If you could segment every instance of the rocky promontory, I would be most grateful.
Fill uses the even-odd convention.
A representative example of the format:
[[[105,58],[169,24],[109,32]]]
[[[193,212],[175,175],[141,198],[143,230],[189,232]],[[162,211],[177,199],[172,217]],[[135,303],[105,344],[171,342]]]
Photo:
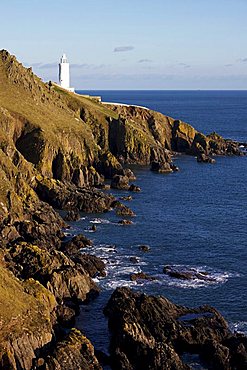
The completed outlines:
[[[69,225],[64,221],[80,219],[80,212],[97,213],[116,208],[117,214],[126,217],[135,215],[132,210],[114,198],[107,190],[104,180],[111,179],[113,187],[137,192],[141,190],[137,185],[128,183],[134,181],[134,174],[127,166],[132,164],[149,165],[158,172],[170,172],[178,170],[172,162],[173,153],[179,152],[197,156],[226,155],[241,155],[238,144],[224,139],[215,133],[208,136],[203,135],[187,124],[147,109],[104,104],[65,90],[53,83],[46,84],[32,72],[31,68],[26,68],[5,50],[0,50],[0,287],[0,368],[17,370],[44,369],[100,369],[92,344],[83,334],[74,329],[70,331],[81,303],[93,299],[100,291],[92,278],[98,275],[104,276],[104,262],[80,250],[92,243],[82,236],[68,241],[63,230]]]
[[[204,306],[194,309],[176,305],[164,297],[160,296],[156,297],[134,292],[127,288],[117,288],[112,295],[104,311],[108,317],[111,334],[111,341],[110,348],[112,368],[118,370],[162,370],[166,369],[187,370],[192,369],[186,362],[186,354],[193,354],[199,356],[202,368],[219,370],[244,369],[247,365],[247,338],[240,334],[231,334],[226,322],[219,312],[210,306]]]

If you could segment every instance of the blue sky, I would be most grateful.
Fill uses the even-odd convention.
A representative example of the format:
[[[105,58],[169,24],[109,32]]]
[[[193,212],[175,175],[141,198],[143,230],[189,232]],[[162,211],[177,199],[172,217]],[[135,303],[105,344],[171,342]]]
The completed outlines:
[[[0,5],[1,18],[0,25],[0,49],[7,49],[26,65],[33,66],[33,71],[46,80],[57,80],[58,71],[57,64],[61,54],[65,52],[71,64],[71,84],[77,88],[86,89],[247,89],[247,0],[72,0],[1,0]]]

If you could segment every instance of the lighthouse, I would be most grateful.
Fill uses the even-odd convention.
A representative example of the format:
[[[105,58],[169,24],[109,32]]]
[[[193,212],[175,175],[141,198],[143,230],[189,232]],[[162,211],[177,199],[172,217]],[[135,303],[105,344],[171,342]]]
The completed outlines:
[[[59,67],[59,83],[61,87],[70,91],[74,92],[74,88],[71,88],[70,85],[70,77],[69,64],[67,58],[65,54],[63,54],[60,60]]]

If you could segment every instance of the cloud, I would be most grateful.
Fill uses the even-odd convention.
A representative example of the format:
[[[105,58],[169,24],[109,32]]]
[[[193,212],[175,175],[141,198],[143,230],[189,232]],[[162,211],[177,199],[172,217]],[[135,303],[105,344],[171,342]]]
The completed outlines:
[[[191,66],[191,65],[184,63],[178,63],[178,65],[183,67],[186,68],[190,68]]]
[[[232,64],[226,64],[223,66],[228,67],[230,67],[234,65]]]
[[[240,62],[247,62],[247,58],[241,58],[237,60]]]
[[[149,59],[141,59],[137,62],[140,63],[152,63],[153,61]]]
[[[43,64],[38,67],[40,69],[52,69],[58,66],[58,63],[56,62],[52,62],[54,63],[49,63]]]
[[[114,48],[114,52],[125,52],[133,50],[135,48],[132,46],[124,46],[120,47],[116,47]]]

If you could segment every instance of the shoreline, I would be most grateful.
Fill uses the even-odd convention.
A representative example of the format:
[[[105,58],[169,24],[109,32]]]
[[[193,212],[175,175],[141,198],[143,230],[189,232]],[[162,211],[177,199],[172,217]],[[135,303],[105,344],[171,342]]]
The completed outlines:
[[[178,152],[196,156],[198,162],[213,163],[215,155],[242,156],[238,143],[226,140],[215,132],[206,136],[181,120],[175,120],[158,112],[137,107],[117,105],[106,107],[96,101],[64,91],[56,85],[45,84],[29,69],[24,68],[15,57],[3,49],[0,53],[0,77],[3,82],[0,86],[0,116],[1,124],[0,173],[1,177],[0,198],[0,234],[1,248],[0,315],[2,342],[0,349],[0,367],[18,369],[52,369],[62,365],[66,357],[67,370],[93,365],[94,370],[102,369],[99,362],[104,360],[104,353],[95,353],[90,341],[78,330],[72,329],[81,304],[89,302],[99,295],[99,288],[93,279],[96,275],[105,276],[105,263],[99,257],[80,252],[93,243],[81,233],[70,240],[66,239],[63,231],[67,222],[78,220],[81,212],[94,213],[104,213],[112,209],[121,222],[119,227],[135,227],[135,213],[123,202],[141,191],[140,187],[135,184],[135,174],[127,167],[132,164],[149,165],[155,174],[175,173],[179,170],[170,157]],[[241,346],[244,339],[233,336],[224,325],[224,319],[214,310],[214,319],[222,323],[220,335],[227,343],[218,342],[234,358],[236,350],[229,341]],[[110,179],[110,189],[123,189],[129,194],[120,201],[110,194],[100,191],[109,188],[104,179]],[[133,304],[142,298],[127,290],[118,289],[115,294],[124,294]],[[113,344],[110,361],[119,361],[116,349]],[[191,280],[196,272],[190,271],[181,272]],[[175,350],[172,360],[181,365],[181,360]],[[139,245],[140,253],[148,252],[148,245]],[[135,281],[144,275],[132,274],[131,280]],[[196,277],[201,276],[206,280],[205,271],[198,271]],[[173,264],[168,273],[182,275],[180,271],[173,271]],[[66,212],[64,219],[58,214],[57,209]],[[150,346],[151,358],[158,348]],[[166,314],[175,320],[173,309]],[[174,323],[176,328],[184,332],[185,328]],[[120,351],[120,362],[125,359],[125,354]],[[209,326],[214,339],[216,329]],[[173,351],[172,342],[166,353]],[[90,231],[98,231],[93,224]],[[109,319],[112,312],[108,306]],[[125,325],[132,327],[132,321]],[[145,274],[145,279],[151,278]],[[191,341],[197,340],[192,336]]]

